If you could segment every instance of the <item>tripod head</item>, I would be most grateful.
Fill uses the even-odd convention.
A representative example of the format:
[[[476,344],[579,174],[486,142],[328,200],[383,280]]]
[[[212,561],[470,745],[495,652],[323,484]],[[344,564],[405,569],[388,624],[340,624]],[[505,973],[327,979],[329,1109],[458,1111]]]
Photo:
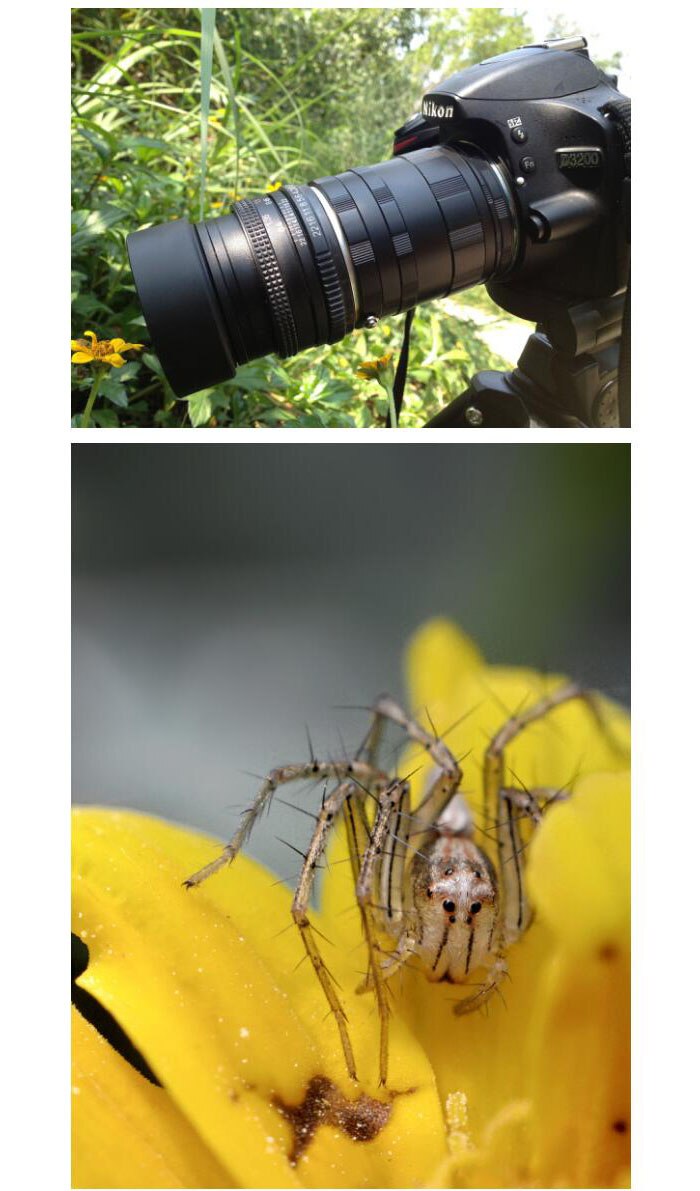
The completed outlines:
[[[621,364],[621,339],[625,340],[622,355],[626,358],[628,333],[623,331],[625,311],[629,305],[629,289],[608,298],[573,304],[543,299],[535,332],[529,338],[514,370],[506,373],[483,371],[473,377],[467,389],[427,424],[429,428],[480,428],[541,426],[564,427],[612,427],[629,425],[629,375],[625,364]],[[512,290],[508,297],[510,310],[515,305]],[[532,295],[528,295],[528,307],[532,306]]]

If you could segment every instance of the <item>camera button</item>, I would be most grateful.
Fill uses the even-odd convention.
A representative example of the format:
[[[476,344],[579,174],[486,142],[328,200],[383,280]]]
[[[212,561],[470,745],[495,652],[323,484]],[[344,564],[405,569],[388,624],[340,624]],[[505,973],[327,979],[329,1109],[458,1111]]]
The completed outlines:
[[[536,169],[536,163],[533,157],[525,156],[520,159],[520,167],[523,173],[530,174],[534,173]]]
[[[516,127],[511,130],[510,135],[513,141],[521,144],[526,142],[528,138],[527,131],[521,127]]]

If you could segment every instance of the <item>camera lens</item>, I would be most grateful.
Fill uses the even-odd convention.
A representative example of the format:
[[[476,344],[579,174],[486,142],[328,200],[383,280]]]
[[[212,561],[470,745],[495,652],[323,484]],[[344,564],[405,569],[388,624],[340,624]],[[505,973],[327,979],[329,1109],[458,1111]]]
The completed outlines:
[[[394,314],[430,300],[505,274],[516,260],[518,223],[512,193],[502,169],[473,146],[425,147],[379,164],[319,179],[306,186],[290,185],[260,198],[236,202],[228,215],[193,225],[182,219],[134,233],[126,240],[132,269],[152,341],[172,388],[181,397],[230,377],[238,365],[271,352],[290,357],[310,346],[338,341],[368,318]]]

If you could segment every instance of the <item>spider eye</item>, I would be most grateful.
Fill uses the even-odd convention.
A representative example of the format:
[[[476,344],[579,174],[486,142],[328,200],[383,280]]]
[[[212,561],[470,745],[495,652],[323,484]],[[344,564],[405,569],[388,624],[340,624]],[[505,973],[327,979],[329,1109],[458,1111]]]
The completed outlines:
[[[481,902],[476,901],[470,907],[470,913],[475,914],[479,912],[481,908]]]
[[[455,910],[455,903],[450,900],[444,900],[443,903],[443,907],[449,914]]]

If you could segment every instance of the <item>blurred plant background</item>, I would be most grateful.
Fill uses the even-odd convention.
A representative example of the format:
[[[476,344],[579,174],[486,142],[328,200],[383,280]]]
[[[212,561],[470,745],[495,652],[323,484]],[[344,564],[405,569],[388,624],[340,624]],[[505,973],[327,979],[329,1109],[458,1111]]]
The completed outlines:
[[[118,336],[147,346],[145,352],[101,378],[89,424],[100,427],[259,426],[345,427],[383,425],[387,401],[379,384],[356,375],[361,362],[400,350],[403,316],[387,319],[371,332],[360,331],[335,346],[311,349],[288,361],[271,356],[241,367],[233,380],[180,402],[174,397],[151,350],[128,264],[124,237],[133,230],[174,218],[202,219],[222,212],[237,198],[390,157],[394,129],[414,112],[424,89],[452,70],[533,40],[527,10],[493,8],[241,9],[94,8],[73,10],[72,57],[72,261],[73,338],[79,339],[88,328],[105,340]],[[411,359],[402,424],[417,427],[464,388],[469,374],[483,367],[503,368],[514,362],[529,328],[501,312],[481,288],[420,307],[413,329]],[[72,423],[79,426],[94,378],[89,365],[73,366]],[[577,25],[570,16],[538,14],[535,36],[562,35]]]

